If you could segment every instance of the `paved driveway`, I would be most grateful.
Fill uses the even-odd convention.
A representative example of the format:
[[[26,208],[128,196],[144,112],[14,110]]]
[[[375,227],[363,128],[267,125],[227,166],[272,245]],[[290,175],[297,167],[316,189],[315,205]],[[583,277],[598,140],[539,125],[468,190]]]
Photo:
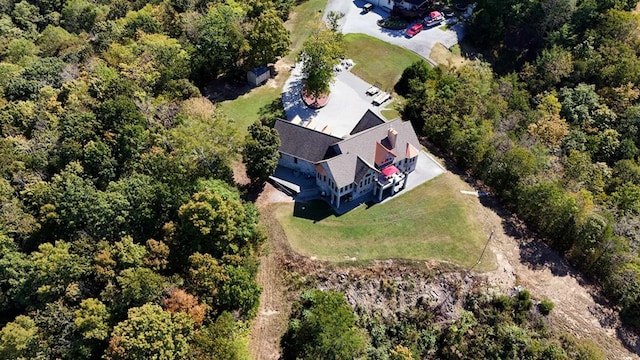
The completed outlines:
[[[363,0],[329,0],[328,4],[324,13],[325,18],[330,11],[341,12],[346,15],[338,22],[343,33],[363,33],[382,40],[408,49],[429,60],[430,53],[432,48],[436,43],[440,43],[448,48],[458,43],[465,36],[465,27],[463,23],[459,23],[448,30],[441,30],[439,26],[434,27],[424,30],[412,38],[407,38],[404,33],[404,30],[391,30],[382,28],[377,25],[377,20],[388,17],[389,13],[378,7],[366,14],[362,14],[362,7],[366,2]]]
[[[297,115],[303,120],[305,125],[310,124],[309,126],[319,131],[328,126],[328,132],[337,137],[348,135],[368,109],[379,115],[380,109],[386,106],[388,102],[380,106],[372,106],[372,97],[364,94],[371,85],[354,75],[349,71],[344,70],[336,74],[335,81],[330,87],[331,91],[328,104],[323,109],[313,109],[305,105],[301,98],[302,79],[301,72],[301,65],[299,64],[292,70],[291,75],[284,85],[282,97],[288,121],[292,119]]]

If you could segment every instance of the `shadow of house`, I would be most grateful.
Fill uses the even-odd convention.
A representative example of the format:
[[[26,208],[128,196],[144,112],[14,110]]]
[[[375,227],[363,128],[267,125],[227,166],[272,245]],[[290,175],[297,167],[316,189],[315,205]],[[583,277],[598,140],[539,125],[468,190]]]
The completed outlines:
[[[294,203],[294,207],[293,216],[310,220],[317,222],[335,214],[330,206],[324,202],[320,200],[314,200],[307,202],[301,202],[297,201]]]

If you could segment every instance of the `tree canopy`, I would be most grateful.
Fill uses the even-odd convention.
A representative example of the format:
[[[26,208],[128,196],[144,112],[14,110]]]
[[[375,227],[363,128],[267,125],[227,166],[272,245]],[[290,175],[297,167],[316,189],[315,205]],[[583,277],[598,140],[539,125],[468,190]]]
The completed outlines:
[[[306,92],[312,97],[317,98],[323,95],[328,94],[330,85],[333,81],[334,75],[334,66],[338,64],[344,52],[341,34],[329,29],[322,23],[315,29],[304,43],[299,55],[299,59],[302,63],[303,84]]]
[[[265,236],[258,223],[257,208],[241,199],[230,170],[244,145],[237,129],[211,101],[201,96],[199,87],[222,74],[232,78],[255,66],[270,63],[289,52],[289,34],[283,25],[294,2],[288,0],[203,2],[175,0],[161,2],[108,0],[97,2],[82,0],[0,1],[0,211],[0,357],[10,359],[165,359],[204,358],[211,344],[224,343],[223,339],[208,338],[236,334],[236,340],[229,340],[229,353],[247,354],[246,323],[255,316],[261,289],[256,285],[257,253]]]

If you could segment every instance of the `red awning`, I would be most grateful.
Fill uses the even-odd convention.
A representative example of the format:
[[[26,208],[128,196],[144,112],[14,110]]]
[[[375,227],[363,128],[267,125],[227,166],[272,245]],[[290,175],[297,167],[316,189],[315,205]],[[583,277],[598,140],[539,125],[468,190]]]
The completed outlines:
[[[399,171],[394,165],[390,165],[382,170],[382,173],[387,177],[399,172]]]
[[[438,17],[442,14],[440,12],[436,11],[432,11],[431,13],[430,11],[429,17],[433,19]]]

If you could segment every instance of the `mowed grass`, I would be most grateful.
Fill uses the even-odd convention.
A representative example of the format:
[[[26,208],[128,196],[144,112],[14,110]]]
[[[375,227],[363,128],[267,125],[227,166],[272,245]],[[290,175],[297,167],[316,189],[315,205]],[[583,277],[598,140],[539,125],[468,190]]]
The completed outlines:
[[[297,52],[301,49],[304,42],[309,36],[313,30],[321,20],[323,11],[327,5],[328,0],[308,0],[296,6],[291,13],[290,19],[285,24],[286,28],[290,31],[291,41],[290,52],[286,59],[294,63],[297,56]]]
[[[354,60],[355,64],[351,72],[371,84],[378,83],[383,90],[387,91],[391,91],[396,83],[400,78],[404,69],[416,61],[424,59],[411,51],[398,46],[387,43],[379,39],[363,34],[346,34],[344,38],[346,45],[346,57]]]
[[[388,120],[392,120],[401,116],[400,112],[394,108],[386,108],[381,110],[381,113],[384,118]]]
[[[263,86],[253,89],[250,92],[232,100],[224,101],[217,104],[219,108],[232,122],[232,123],[241,134],[246,134],[249,126],[260,118],[260,110],[280,97],[282,91],[280,87],[276,88],[263,85]]]
[[[452,263],[465,268],[472,268],[480,256],[489,235],[482,231],[480,222],[474,210],[478,206],[478,199],[472,196],[460,194],[460,190],[470,188],[454,174],[446,173],[388,202],[367,207],[363,205],[341,216],[330,215],[325,204],[318,202],[298,205],[296,209],[297,216],[293,216],[294,204],[283,204],[277,208],[276,217],[281,224],[293,249],[302,254],[324,260],[339,262],[354,260],[363,261],[389,259],[436,260]],[[491,270],[495,268],[495,256],[487,249],[476,270]]]
[[[253,123],[260,118],[260,110],[270,104],[281,96],[283,83],[290,74],[287,72],[283,72],[276,77],[274,85],[264,85],[253,89],[249,92],[235,99],[221,102],[218,105],[222,112],[227,115],[237,129],[243,134],[247,133],[247,128]],[[326,6],[328,0],[309,0],[293,8],[290,18],[285,24],[291,35],[291,44],[289,54],[285,57],[284,61],[289,64],[293,64],[298,52],[304,41],[310,34],[314,25],[321,19],[321,12]]]

